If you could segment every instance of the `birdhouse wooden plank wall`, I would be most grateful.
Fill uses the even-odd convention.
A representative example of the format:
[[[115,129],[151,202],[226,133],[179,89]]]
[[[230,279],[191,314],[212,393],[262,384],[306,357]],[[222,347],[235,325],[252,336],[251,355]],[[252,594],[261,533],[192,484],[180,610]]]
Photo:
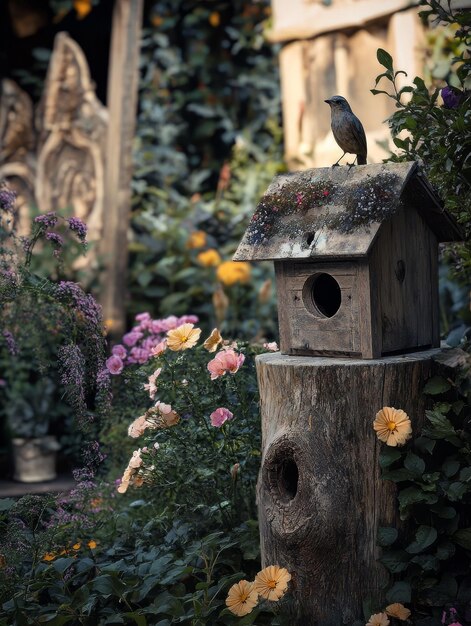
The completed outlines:
[[[439,346],[438,293],[438,242],[460,240],[460,232],[450,215],[446,213],[416,163],[391,163],[387,164],[314,169],[276,177],[261,200],[233,260],[275,260],[281,353],[292,355],[344,356],[371,358]]]

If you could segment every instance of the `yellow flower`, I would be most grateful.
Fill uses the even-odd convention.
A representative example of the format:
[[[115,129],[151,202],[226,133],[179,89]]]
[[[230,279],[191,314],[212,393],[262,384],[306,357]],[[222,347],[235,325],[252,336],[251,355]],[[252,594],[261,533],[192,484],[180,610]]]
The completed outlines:
[[[72,549],[77,551],[78,550],[80,549],[81,545],[81,544],[82,543],[79,542],[75,543],[72,547]]]
[[[211,353],[216,351],[217,348],[223,341],[219,331],[216,327],[212,331],[209,337],[204,341],[203,347]]]
[[[272,565],[263,569],[255,576],[254,587],[259,595],[268,600],[277,601],[283,596],[287,589],[288,583],[291,578],[290,574],[285,568],[281,568],[277,565]]]
[[[203,231],[195,231],[190,234],[187,241],[186,246],[189,249],[196,249],[201,248],[206,245],[206,233]]]
[[[219,26],[220,22],[220,14],[217,12],[212,12],[209,16],[209,22],[211,25],[211,26],[215,27]]]
[[[249,281],[251,273],[251,268],[248,262],[242,262],[226,261],[219,266],[217,270],[217,277],[220,282],[227,286],[233,285],[237,283],[245,283]]]
[[[56,555],[48,552],[42,557],[42,561],[43,560],[48,562],[54,560],[56,557]]]
[[[366,625],[367,626],[389,626],[390,622],[386,614],[387,613],[377,613],[379,614],[374,614],[370,616],[369,620]]]
[[[182,351],[191,348],[196,345],[201,333],[201,329],[194,328],[194,324],[186,323],[178,327],[167,332],[167,347],[173,351]]]
[[[258,602],[258,595],[254,588],[254,583],[251,583],[245,580],[241,580],[240,582],[233,585],[229,590],[226,600],[226,604],[231,612],[238,616],[243,616],[251,612]]]
[[[389,616],[394,617],[402,621],[406,620],[411,616],[411,611],[405,607],[400,603],[394,603],[387,606],[385,610]]]
[[[376,415],[373,425],[379,439],[390,446],[402,445],[411,437],[412,433],[411,421],[404,411],[393,407],[383,407]]]
[[[199,253],[196,258],[199,263],[204,267],[213,267],[218,266],[221,262],[221,258],[218,252],[214,249],[211,248],[207,250]]]
[[[87,544],[87,546],[91,549],[95,549],[97,547],[97,543],[92,538]]]
[[[73,6],[80,20],[86,17],[92,9],[91,0],[74,0]]]

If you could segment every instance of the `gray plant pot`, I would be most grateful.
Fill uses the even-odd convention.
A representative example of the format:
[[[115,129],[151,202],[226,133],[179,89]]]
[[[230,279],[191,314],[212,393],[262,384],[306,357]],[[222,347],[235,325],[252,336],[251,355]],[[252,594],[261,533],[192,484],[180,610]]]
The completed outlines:
[[[56,458],[60,445],[55,436],[50,435],[36,438],[13,438],[12,442],[14,465],[14,480],[26,483],[34,483],[52,480],[57,477],[56,466]]]

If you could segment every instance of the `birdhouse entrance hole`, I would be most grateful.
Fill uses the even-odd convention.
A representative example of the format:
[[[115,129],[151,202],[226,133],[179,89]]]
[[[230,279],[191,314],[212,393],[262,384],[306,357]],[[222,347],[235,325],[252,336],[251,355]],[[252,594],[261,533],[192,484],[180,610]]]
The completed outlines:
[[[303,290],[303,300],[306,307],[309,311],[317,317],[326,318],[331,318],[336,314],[341,305],[341,289],[334,277],[326,273],[318,273],[308,279],[305,284]]]

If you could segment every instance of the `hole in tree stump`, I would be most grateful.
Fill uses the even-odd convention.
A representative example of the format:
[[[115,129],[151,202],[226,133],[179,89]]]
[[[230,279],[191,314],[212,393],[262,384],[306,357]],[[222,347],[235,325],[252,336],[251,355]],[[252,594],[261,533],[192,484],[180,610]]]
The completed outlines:
[[[275,492],[277,497],[286,502],[294,499],[298,491],[299,471],[291,450],[284,449],[279,451],[270,462],[268,468],[268,481],[270,486],[270,490]]]
[[[306,241],[308,246],[310,246],[314,240],[315,236],[315,232],[310,232],[312,233],[308,233],[307,236]]]
[[[330,318],[336,314],[341,305],[341,289],[334,277],[326,273],[319,273],[309,278],[306,282],[303,289],[303,300],[306,307],[309,311],[318,317]]]

